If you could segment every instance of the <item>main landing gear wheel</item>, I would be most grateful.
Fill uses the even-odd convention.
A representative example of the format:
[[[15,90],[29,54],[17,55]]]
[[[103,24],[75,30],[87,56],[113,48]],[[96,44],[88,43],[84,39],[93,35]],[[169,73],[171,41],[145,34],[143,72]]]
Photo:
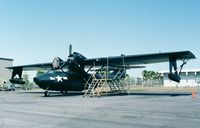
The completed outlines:
[[[45,98],[46,97],[50,96],[50,92],[49,91],[45,91],[44,94]]]
[[[65,91],[61,91],[61,94],[65,94],[65,95],[69,92]]]

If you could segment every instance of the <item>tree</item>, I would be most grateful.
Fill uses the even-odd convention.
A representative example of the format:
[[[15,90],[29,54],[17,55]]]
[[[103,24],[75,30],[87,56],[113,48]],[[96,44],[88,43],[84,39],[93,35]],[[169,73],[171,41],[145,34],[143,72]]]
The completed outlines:
[[[37,70],[36,76],[39,76],[45,72],[44,70]]]
[[[155,79],[160,80],[164,78],[162,76],[161,73],[156,72],[155,75]]]
[[[143,70],[142,73],[143,79],[146,80],[148,79],[147,73],[148,71],[147,70]]]
[[[22,89],[25,90],[29,90],[33,89],[33,83],[29,81],[29,75],[25,72],[23,75],[23,80],[26,82],[24,83],[26,84],[22,85]]]
[[[146,80],[155,80],[162,79],[161,73],[156,72],[152,71],[143,70],[142,75],[143,75],[143,79]]]
[[[148,84],[153,85],[157,83],[158,85],[159,82],[157,81],[162,79],[161,73],[156,72],[152,71],[143,70],[142,74],[143,76],[144,84],[146,85],[150,85]]]
[[[29,84],[29,78],[27,77],[29,77],[27,73],[26,72],[24,73],[22,79],[23,77],[23,81],[25,81],[25,84],[22,85],[22,90],[27,90],[28,89],[27,85]]]
[[[25,82],[25,84],[29,84],[29,77],[27,73],[25,72],[23,75],[23,79]]]

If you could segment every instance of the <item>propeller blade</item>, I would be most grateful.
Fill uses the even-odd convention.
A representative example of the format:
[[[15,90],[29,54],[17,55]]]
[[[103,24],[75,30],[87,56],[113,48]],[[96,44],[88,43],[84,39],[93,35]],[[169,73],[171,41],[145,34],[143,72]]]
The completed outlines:
[[[72,45],[70,43],[69,48],[69,55],[73,54],[72,53]]]

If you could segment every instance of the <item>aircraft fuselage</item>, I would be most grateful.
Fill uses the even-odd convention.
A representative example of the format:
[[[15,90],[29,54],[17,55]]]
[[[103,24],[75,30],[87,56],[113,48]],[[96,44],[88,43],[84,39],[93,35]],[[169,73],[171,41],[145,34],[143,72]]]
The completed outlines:
[[[82,91],[84,88],[84,80],[81,78],[80,78],[79,74],[71,72],[55,71],[52,70],[39,76],[34,77],[34,82],[41,88],[45,90],[65,91]]]

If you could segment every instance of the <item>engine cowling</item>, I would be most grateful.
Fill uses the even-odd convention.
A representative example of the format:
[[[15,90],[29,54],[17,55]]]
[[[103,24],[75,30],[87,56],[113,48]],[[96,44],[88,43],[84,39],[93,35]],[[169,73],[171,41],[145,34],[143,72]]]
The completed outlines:
[[[59,69],[60,69],[60,67],[62,64],[63,60],[58,57],[55,57],[52,62],[52,69],[56,70]]]
[[[86,59],[88,59],[86,57],[81,54],[77,52],[73,52],[73,54],[70,54],[68,57],[68,61],[75,61],[75,62],[80,64]]]

